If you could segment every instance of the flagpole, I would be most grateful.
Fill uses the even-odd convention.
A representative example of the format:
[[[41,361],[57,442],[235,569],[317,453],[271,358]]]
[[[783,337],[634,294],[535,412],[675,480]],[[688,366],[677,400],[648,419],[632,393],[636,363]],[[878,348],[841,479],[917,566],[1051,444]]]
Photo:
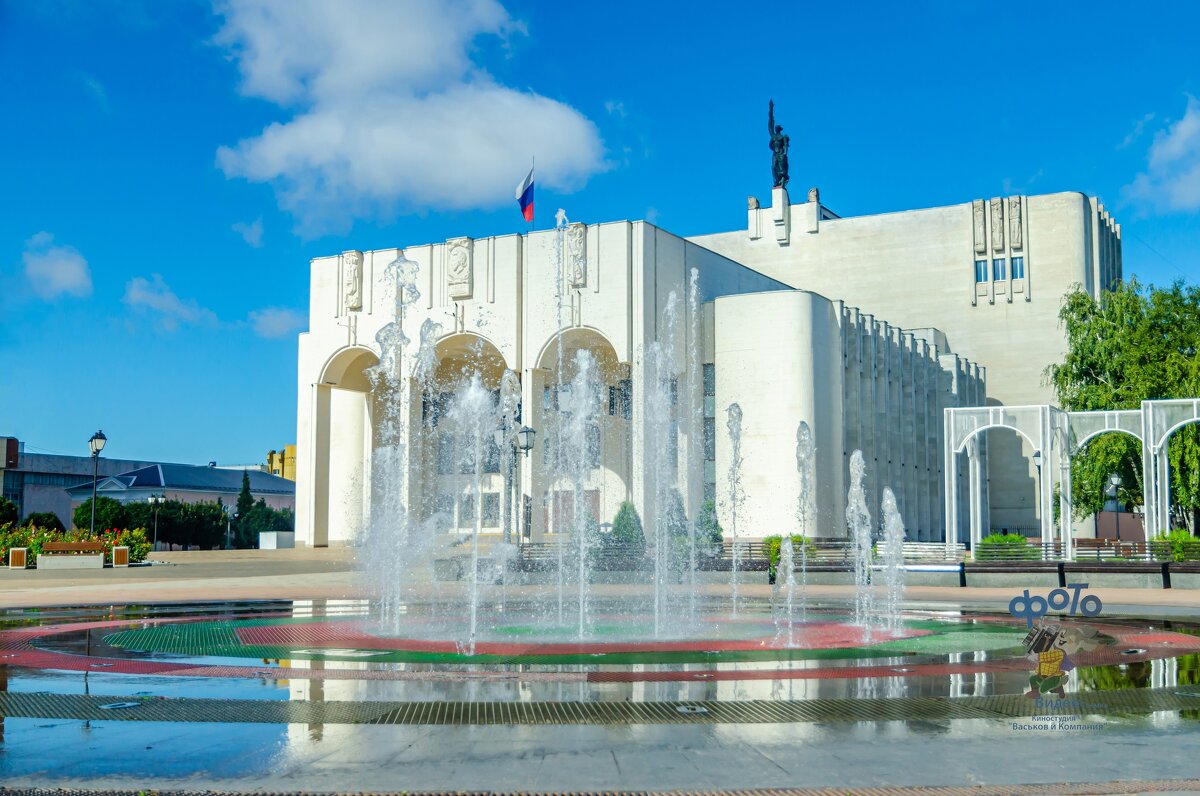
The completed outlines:
[[[530,232],[534,231],[536,220],[536,176],[534,176],[534,191],[535,191],[533,207],[533,213],[531,214],[530,227]],[[535,170],[535,156],[531,154],[531,174],[534,174]]]

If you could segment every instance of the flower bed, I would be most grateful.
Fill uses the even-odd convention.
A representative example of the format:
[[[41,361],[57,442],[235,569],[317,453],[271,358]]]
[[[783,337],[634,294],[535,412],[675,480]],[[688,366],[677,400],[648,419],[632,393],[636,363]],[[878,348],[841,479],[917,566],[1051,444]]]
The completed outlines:
[[[21,527],[6,524],[0,527],[0,565],[7,566],[10,548],[27,548],[29,566],[34,566],[45,544],[59,542],[95,543],[104,545],[106,563],[112,563],[112,547],[117,546],[129,547],[129,559],[131,563],[144,561],[151,548],[144,529],[108,529],[94,534],[86,530],[59,531],[41,528]]]

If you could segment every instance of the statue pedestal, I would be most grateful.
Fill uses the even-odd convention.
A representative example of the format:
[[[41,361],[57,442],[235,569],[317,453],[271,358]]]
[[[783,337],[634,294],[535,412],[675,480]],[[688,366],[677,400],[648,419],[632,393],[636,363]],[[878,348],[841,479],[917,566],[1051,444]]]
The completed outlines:
[[[776,240],[781,245],[788,245],[790,238],[790,203],[786,189],[782,187],[773,187],[772,192],[772,202],[771,215],[774,223]]]

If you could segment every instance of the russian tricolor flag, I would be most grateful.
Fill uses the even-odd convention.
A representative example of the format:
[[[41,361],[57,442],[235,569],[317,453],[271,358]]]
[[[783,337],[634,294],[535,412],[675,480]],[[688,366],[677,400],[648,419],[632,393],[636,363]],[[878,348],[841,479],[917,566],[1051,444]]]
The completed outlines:
[[[532,223],[534,216],[534,189],[533,170],[532,167],[527,177],[516,187],[515,197],[518,202],[525,221]]]

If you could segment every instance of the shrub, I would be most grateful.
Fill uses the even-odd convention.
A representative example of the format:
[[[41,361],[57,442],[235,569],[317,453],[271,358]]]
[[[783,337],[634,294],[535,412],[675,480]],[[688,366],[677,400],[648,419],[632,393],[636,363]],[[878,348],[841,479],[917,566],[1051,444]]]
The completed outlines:
[[[1002,560],[1041,560],[1041,548],[1029,544],[1027,538],[1018,534],[1010,534],[992,533],[980,540],[974,555],[975,560],[997,559]]]
[[[14,547],[28,548],[29,554],[29,565],[35,565],[37,555],[41,554],[46,543],[55,542],[95,542],[105,545],[105,561],[111,563],[113,546],[129,546],[130,562],[136,563],[144,560],[151,547],[144,529],[114,529],[92,534],[86,530],[65,531],[28,526],[17,527],[9,524],[0,526],[0,558],[6,565],[9,550]]]
[[[640,517],[633,503],[625,500],[621,505],[614,519],[610,537],[613,544],[628,546],[644,553],[645,543],[645,538]]]
[[[782,535],[771,535],[763,538],[762,542],[764,551],[768,559],[768,572],[770,579],[775,580],[781,556]],[[803,547],[803,551],[810,556],[815,552],[815,545],[804,536],[796,534],[791,536],[793,550],[794,562],[798,561]]]
[[[698,557],[710,559],[719,558],[723,551],[723,530],[719,524],[717,517],[715,501],[710,500],[703,503],[696,519],[696,540]]]
[[[52,512],[36,512],[29,515],[21,524],[23,527],[33,527],[58,531],[66,531],[65,527],[57,515]]]
[[[1200,541],[1194,537],[1185,529],[1180,528],[1161,534],[1152,541],[1151,548],[1157,557],[1168,558],[1176,563],[1200,558]]]

